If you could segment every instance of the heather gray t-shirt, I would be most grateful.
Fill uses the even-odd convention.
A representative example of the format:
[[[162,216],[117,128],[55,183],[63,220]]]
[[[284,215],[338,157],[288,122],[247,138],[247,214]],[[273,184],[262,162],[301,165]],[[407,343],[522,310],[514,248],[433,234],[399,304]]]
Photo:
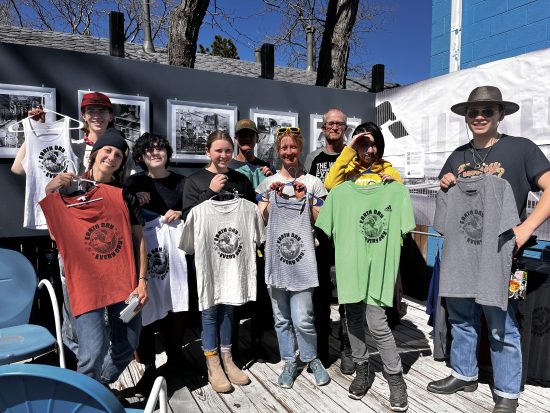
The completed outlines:
[[[508,288],[515,238],[509,230],[520,223],[512,189],[506,180],[493,175],[482,175],[468,178],[459,177],[456,185],[445,192],[440,190],[437,195],[436,208],[433,228],[445,236],[441,262],[440,285],[440,296],[472,298],[479,304],[498,307],[506,311],[508,304]]]
[[[272,191],[269,196],[270,208],[269,220],[267,226],[265,279],[268,286],[290,291],[302,291],[319,285],[315,252],[310,216],[310,207],[307,197],[300,201],[293,199],[287,200],[278,196]]]

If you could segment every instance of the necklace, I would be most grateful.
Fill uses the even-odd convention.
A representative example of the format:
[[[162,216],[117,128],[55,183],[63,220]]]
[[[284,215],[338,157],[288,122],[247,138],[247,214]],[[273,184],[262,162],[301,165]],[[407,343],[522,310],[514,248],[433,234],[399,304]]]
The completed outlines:
[[[498,142],[499,138],[491,138],[496,140],[489,146],[489,149],[482,158],[478,151],[475,147],[473,143],[473,138],[470,142],[470,151],[472,152],[472,156],[475,169],[479,169],[484,166],[486,166],[485,161],[490,153],[495,144]]]

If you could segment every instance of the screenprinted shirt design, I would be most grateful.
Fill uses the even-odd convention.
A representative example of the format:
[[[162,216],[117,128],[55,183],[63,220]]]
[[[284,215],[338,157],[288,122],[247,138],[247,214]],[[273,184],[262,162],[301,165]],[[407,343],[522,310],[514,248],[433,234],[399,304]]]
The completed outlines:
[[[481,245],[482,241],[483,218],[484,214],[482,210],[472,209],[467,211],[460,217],[458,226],[460,231],[464,236],[467,243],[475,245]]]
[[[299,235],[292,232],[287,232],[282,234],[277,238],[276,245],[276,252],[280,260],[286,264],[293,265],[300,261],[305,255],[304,246],[302,239]]]
[[[169,264],[170,260],[169,253],[166,249],[160,246],[154,248],[148,252],[148,271],[149,277],[156,278],[154,279],[164,280],[170,270],[170,266]]]
[[[103,222],[92,225],[86,232],[83,240],[87,245],[87,250],[98,260],[107,260],[115,257],[121,250],[124,244],[122,236],[118,228],[110,222]]]
[[[40,170],[42,171],[47,178],[54,178],[58,174],[62,172],[67,172],[69,164],[68,163],[68,158],[66,152],[66,148],[56,145],[54,146],[49,146],[43,149],[40,153],[38,157],[38,162]]]
[[[378,243],[384,240],[387,235],[387,218],[384,213],[376,209],[369,209],[362,214],[359,221],[359,226],[364,237],[367,243]],[[391,212],[391,206],[386,206],[386,214]]]
[[[232,259],[237,257],[242,250],[243,246],[241,236],[236,228],[222,226],[216,233],[214,236],[213,243],[214,247],[220,258],[228,259]]]

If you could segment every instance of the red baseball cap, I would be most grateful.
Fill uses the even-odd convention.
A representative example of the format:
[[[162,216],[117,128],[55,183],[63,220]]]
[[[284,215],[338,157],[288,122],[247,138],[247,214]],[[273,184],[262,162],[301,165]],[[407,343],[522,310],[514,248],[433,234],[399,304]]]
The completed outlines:
[[[112,111],[112,104],[108,96],[99,92],[92,92],[84,95],[81,102],[81,110],[88,106],[92,105],[103,106],[108,108]]]

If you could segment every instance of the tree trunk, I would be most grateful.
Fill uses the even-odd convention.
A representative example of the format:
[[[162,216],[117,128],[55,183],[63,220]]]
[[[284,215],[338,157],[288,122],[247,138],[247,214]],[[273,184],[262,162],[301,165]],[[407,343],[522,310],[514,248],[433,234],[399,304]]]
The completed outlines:
[[[347,66],[349,54],[349,46],[350,38],[355,22],[359,4],[359,0],[329,0],[327,10],[325,27],[319,54],[316,85],[338,88],[345,88],[346,84]]]
[[[181,4],[175,8],[170,17],[170,23],[168,47],[168,60],[170,65],[180,66],[193,68],[194,66],[199,30],[209,4],[209,0],[182,0]]]

